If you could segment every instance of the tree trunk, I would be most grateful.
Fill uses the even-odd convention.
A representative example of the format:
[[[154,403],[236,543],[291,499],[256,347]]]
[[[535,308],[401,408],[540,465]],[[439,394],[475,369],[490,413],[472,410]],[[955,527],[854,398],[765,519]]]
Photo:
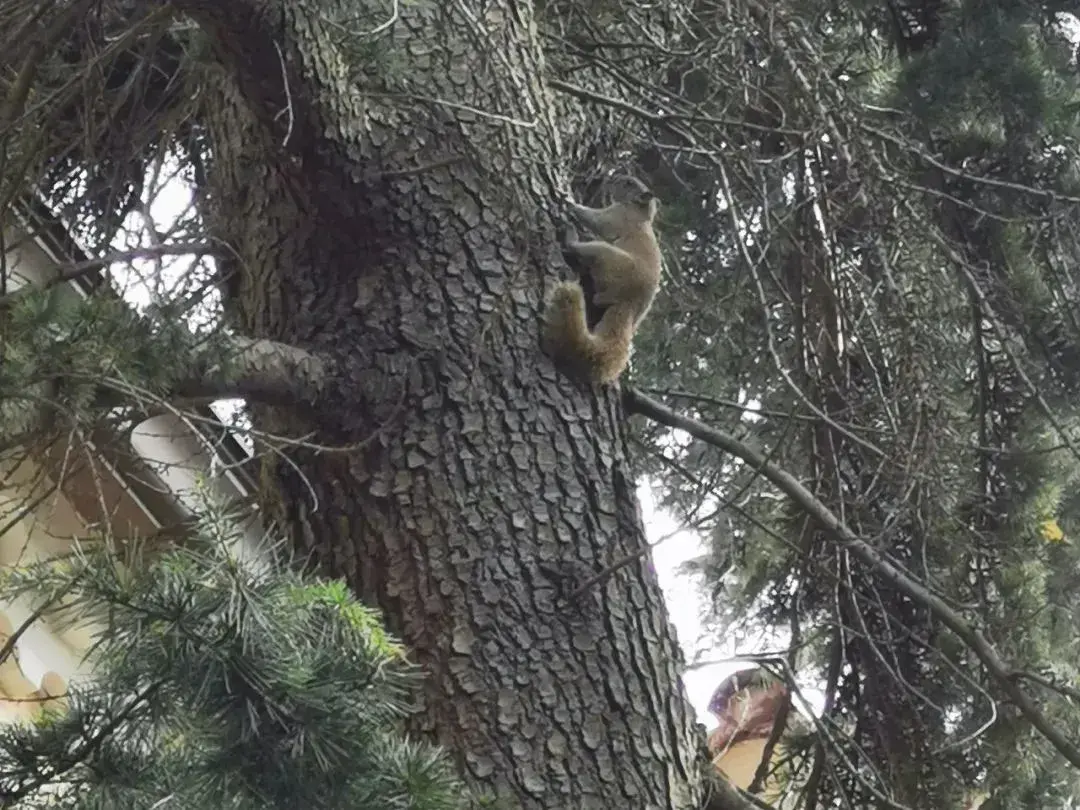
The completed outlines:
[[[564,269],[554,235],[552,201],[559,186],[560,137],[543,82],[543,60],[528,2],[388,3],[357,21],[355,3],[186,0],[176,3],[195,19],[213,42],[206,106],[214,156],[206,189],[215,232],[235,250],[232,309],[244,333],[301,347],[329,359],[335,374],[322,398],[305,408],[252,407],[256,427],[326,445],[352,445],[347,452],[300,448],[263,460],[264,505],[322,570],[346,578],[363,598],[380,606],[427,673],[415,726],[450,748],[471,784],[515,806],[535,808],[684,808],[699,805],[698,739],[679,677],[681,658],[648,554],[623,432],[624,415],[615,392],[584,388],[559,373],[538,346],[543,291]],[[401,16],[384,30],[366,35],[392,10]],[[592,585],[591,580],[626,558],[634,559]]]

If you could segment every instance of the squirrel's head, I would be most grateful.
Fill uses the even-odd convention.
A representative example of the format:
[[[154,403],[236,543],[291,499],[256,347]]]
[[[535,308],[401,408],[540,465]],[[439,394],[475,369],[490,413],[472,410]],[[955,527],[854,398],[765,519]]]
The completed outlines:
[[[634,221],[645,223],[651,223],[659,211],[659,200],[645,184],[635,177],[631,176],[625,176],[621,179],[621,187],[613,194],[616,204],[623,206]]]

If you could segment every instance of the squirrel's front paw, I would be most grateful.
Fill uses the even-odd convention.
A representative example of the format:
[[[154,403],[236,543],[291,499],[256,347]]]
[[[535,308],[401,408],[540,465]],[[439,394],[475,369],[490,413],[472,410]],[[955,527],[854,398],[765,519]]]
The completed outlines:
[[[564,251],[569,250],[579,241],[578,236],[578,232],[575,226],[568,222],[564,222],[561,227],[560,241],[563,247]]]

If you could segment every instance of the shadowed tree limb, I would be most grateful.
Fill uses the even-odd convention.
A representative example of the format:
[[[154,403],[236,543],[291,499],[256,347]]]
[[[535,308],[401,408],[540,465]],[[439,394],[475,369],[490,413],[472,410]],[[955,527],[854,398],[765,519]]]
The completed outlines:
[[[320,397],[330,376],[330,364],[325,358],[297,347],[269,340],[234,337],[228,359],[224,365],[210,368],[200,375],[194,376],[177,384],[172,394],[182,399],[201,399],[246,398],[269,404],[286,404],[315,401]]]

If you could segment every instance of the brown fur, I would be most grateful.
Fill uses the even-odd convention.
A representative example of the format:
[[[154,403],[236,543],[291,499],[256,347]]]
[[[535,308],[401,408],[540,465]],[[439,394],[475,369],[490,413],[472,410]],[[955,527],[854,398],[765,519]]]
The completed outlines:
[[[632,338],[651,305],[660,282],[661,254],[652,226],[658,206],[655,197],[636,180],[631,198],[599,210],[571,203],[572,211],[604,241],[567,241],[566,250],[581,259],[594,284],[593,304],[607,309],[592,332],[587,327],[584,291],[577,282],[563,282],[556,287],[550,296],[545,314],[545,344],[548,352],[575,374],[597,383],[612,383],[621,375],[628,363]]]

